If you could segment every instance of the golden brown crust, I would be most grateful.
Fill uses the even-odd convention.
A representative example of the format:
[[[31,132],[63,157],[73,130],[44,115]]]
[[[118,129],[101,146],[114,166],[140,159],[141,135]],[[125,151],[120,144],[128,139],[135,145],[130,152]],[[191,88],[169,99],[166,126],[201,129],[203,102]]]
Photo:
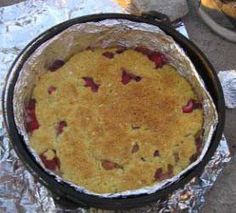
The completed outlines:
[[[197,99],[189,83],[170,65],[166,65],[159,69],[155,69],[155,64],[145,55],[133,50],[127,50],[121,54],[115,54],[116,48],[112,49],[100,49],[83,51],[75,55],[62,67],[54,72],[49,72],[41,77],[34,90],[33,96],[36,100],[36,113],[40,128],[34,131],[31,137],[31,146],[40,154],[50,149],[54,149],[60,161],[60,170],[64,178],[97,193],[111,193],[134,189],[150,185],[161,180],[154,178],[158,168],[162,168],[164,176],[168,174],[168,164],[173,167],[172,175],[178,173],[189,165],[191,156],[196,152],[195,140],[194,135],[202,128],[203,114],[201,109],[196,109],[189,113],[183,113],[182,107],[186,105],[190,99]],[[133,79],[127,84],[122,84],[122,73],[124,69],[133,75],[141,77],[141,79]],[[84,77],[90,77],[90,83],[97,84],[94,88],[87,86]],[[115,57],[106,57],[102,54],[106,51],[113,52]],[[63,121],[67,123],[58,131],[58,124]],[[48,89],[51,85],[57,89],[49,94]]]

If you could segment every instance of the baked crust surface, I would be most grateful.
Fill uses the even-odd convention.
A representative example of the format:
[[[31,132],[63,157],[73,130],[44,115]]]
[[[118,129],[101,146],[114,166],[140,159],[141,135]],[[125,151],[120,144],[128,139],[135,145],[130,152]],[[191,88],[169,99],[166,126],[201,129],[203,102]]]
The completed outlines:
[[[32,98],[36,101],[35,112],[39,127],[32,132],[30,138],[31,145],[40,156],[44,156],[43,162],[57,163],[56,167],[50,167],[60,173],[64,179],[84,187],[89,190],[98,193],[112,193],[135,189],[148,186],[177,174],[189,165],[192,157],[199,151],[196,145],[196,136],[202,128],[203,118],[203,110],[198,106],[190,112],[185,113],[183,107],[191,100],[198,100],[188,81],[177,73],[175,68],[167,64],[157,69],[155,63],[143,53],[130,49],[118,54],[116,48],[110,49],[101,49],[87,50],[76,54],[61,67],[55,71],[47,73],[40,77],[33,92]]]

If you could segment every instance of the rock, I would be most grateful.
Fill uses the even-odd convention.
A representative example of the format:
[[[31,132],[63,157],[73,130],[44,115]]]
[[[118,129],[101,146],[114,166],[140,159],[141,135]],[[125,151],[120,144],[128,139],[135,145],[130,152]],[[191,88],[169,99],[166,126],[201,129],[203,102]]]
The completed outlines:
[[[133,9],[137,14],[137,10],[139,13],[151,11],[157,11],[167,15],[171,20],[172,21],[176,20],[184,16],[188,13],[188,6],[186,0],[170,0],[166,1],[160,0],[134,0],[132,1],[133,5]],[[131,11],[132,13],[132,8]]]

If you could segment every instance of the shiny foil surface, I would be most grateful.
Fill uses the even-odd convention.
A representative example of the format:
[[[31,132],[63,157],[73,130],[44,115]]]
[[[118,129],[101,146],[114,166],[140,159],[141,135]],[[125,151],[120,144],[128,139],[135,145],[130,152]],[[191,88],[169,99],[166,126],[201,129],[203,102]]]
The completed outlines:
[[[218,74],[218,76],[222,86],[225,99],[225,103],[228,108],[232,108],[230,109],[236,108],[236,70],[230,70],[226,71],[220,71]]]
[[[95,3],[91,0],[85,1],[60,0],[54,1],[42,1],[29,1],[0,9],[0,40],[4,42],[0,42],[0,68],[1,90],[2,88],[3,80],[11,64],[18,53],[26,44],[40,33],[52,26],[73,17],[94,13],[105,12],[119,12],[123,13],[130,12],[129,4],[122,5],[115,1],[107,0]],[[59,207],[54,201],[50,192],[37,181],[25,168],[16,155],[10,144],[2,123],[2,116],[0,113],[0,194],[0,212],[50,212],[63,211],[63,208]],[[198,210],[204,203],[204,193],[209,190],[214,183],[224,164],[230,160],[230,156],[228,146],[226,141],[223,137],[219,146],[211,161],[209,162],[200,178],[195,178],[187,184],[184,188],[179,190],[174,193],[165,201],[159,201],[149,206],[133,210],[136,212],[150,212],[160,210],[161,212],[176,211],[185,209],[191,211]],[[99,211],[95,209],[87,210],[83,209],[77,209],[78,212],[91,211]],[[183,24],[179,27],[184,31]]]

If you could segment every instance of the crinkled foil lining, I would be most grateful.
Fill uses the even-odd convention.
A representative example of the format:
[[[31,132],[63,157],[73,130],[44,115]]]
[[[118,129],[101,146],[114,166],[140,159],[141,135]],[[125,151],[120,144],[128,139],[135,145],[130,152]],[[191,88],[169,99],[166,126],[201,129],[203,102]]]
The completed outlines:
[[[107,12],[133,12],[129,6],[130,0],[109,0],[97,1],[95,5],[93,0],[29,0],[25,2],[0,9],[0,41],[0,58],[0,92],[2,92],[4,78],[14,59],[23,47],[35,36],[52,26],[73,17],[94,13]],[[37,178],[33,177],[18,158],[10,143],[3,124],[1,105],[0,106],[0,200],[0,212],[56,212],[71,212],[69,209],[59,206],[54,200],[51,193],[40,183]],[[190,182],[181,189],[174,192],[165,201],[157,201],[150,205],[132,210],[131,212],[180,212],[184,210],[191,212],[197,212],[205,202],[205,193],[212,187],[225,164],[231,160],[227,142],[223,136],[215,153],[205,168],[201,176],[193,178]],[[103,212],[98,209],[88,209],[78,208],[72,212]],[[181,21],[181,25],[177,29],[187,37],[186,29]],[[121,2],[125,2],[128,8],[121,7],[121,5],[117,5],[114,1]]]
[[[204,146],[202,152],[197,161],[192,164],[179,174],[172,178],[161,182],[154,185],[135,190],[130,190],[118,193],[108,194],[97,194],[89,191],[84,188],[69,182],[77,190],[82,191],[86,193],[104,197],[114,197],[148,193],[152,193],[176,181],[187,171],[202,160],[210,144],[211,138],[218,120],[216,110],[213,102],[210,96],[206,90],[203,83],[191,62],[182,50],[170,36],[168,36],[156,26],[143,23],[139,23],[121,19],[110,19],[97,22],[90,22],[73,25],[41,45],[28,59],[24,64],[17,81],[14,92],[14,115],[16,122],[17,128],[24,138],[30,149],[38,161],[42,164],[36,153],[30,148],[28,135],[26,132],[24,124],[24,106],[26,102],[30,97],[34,85],[37,84],[36,79],[47,71],[46,66],[56,59],[62,59],[66,61],[74,54],[89,47],[101,47],[103,48],[115,46],[124,46],[128,48],[139,46],[145,46],[151,49],[164,53],[172,65],[177,68],[178,72],[188,80],[203,103],[204,117],[204,122],[203,127],[204,131],[203,142]],[[56,176],[57,181],[63,181],[62,177]]]

